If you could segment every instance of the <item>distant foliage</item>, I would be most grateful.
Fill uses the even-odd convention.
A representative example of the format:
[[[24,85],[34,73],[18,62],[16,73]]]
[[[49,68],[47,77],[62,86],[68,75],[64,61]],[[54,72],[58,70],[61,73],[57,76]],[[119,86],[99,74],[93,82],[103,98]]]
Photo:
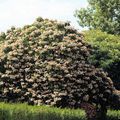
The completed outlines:
[[[87,27],[91,29],[99,29],[103,31],[106,31],[107,33],[114,34],[120,34],[120,0],[88,0],[88,3],[90,5],[86,8],[82,8],[79,10],[77,10],[75,15],[78,19],[79,24],[83,27]]]
[[[109,75],[112,79],[117,89],[120,89],[120,36],[111,35],[104,32],[102,32],[99,30],[91,30],[83,32],[85,33],[85,40],[89,43],[91,44],[94,49],[94,50],[91,57],[90,58],[91,63],[97,66],[101,67],[106,71],[107,71]]]

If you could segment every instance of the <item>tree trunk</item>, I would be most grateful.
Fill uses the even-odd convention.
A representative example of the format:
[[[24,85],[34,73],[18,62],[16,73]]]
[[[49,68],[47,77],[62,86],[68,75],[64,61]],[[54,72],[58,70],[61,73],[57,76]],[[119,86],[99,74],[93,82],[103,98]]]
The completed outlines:
[[[96,115],[96,119],[97,118],[96,120],[105,120],[107,119],[106,114],[107,116],[107,111],[106,107],[101,106],[101,107],[98,111]]]

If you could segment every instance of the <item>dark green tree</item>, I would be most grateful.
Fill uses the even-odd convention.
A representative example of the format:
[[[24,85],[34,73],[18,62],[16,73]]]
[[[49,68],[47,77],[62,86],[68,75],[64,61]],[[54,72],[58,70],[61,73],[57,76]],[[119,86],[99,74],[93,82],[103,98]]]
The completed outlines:
[[[103,31],[106,31],[107,33],[114,34],[120,34],[120,0],[88,0],[88,4],[89,4],[87,8],[83,8],[79,10],[76,10],[75,16],[78,18],[79,25],[83,27],[88,27],[90,29],[99,29]]]

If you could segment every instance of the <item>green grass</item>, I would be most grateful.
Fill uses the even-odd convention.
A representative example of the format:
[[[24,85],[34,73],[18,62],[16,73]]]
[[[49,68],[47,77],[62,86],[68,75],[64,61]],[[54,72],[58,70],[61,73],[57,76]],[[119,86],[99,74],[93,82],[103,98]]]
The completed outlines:
[[[12,104],[4,103],[0,103],[0,120],[86,120],[85,113],[83,110],[77,109],[76,110],[72,109],[62,109],[53,107],[43,106],[31,106],[24,104]],[[120,120],[120,111],[112,111],[108,110],[108,115],[107,113],[108,120]]]
[[[115,110],[114,111],[112,110],[110,111],[109,109],[107,113],[108,120],[120,120],[120,109],[119,111]]]
[[[0,120],[85,120],[85,114],[83,110],[79,110],[63,109],[53,107],[43,106],[31,106],[24,104],[14,104],[0,103]]]

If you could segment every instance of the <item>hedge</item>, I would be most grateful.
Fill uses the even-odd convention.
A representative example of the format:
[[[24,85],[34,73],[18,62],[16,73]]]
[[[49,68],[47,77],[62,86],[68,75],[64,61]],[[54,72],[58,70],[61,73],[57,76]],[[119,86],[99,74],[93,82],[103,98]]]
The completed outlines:
[[[108,72],[109,75],[112,79],[116,88],[120,90],[120,36],[108,34],[106,32],[102,32],[99,30],[87,30],[89,31],[84,31],[85,36],[85,40],[90,44],[91,44],[94,50],[93,49],[92,54],[90,58],[91,63],[97,66],[101,67],[107,72]]]
[[[54,107],[44,106],[32,106],[25,104],[16,104],[0,103],[0,120],[86,120],[85,113],[83,110],[77,109],[69,109],[67,108],[63,109]],[[118,111],[108,110],[107,119],[110,120],[119,120],[120,118],[120,111]]]

